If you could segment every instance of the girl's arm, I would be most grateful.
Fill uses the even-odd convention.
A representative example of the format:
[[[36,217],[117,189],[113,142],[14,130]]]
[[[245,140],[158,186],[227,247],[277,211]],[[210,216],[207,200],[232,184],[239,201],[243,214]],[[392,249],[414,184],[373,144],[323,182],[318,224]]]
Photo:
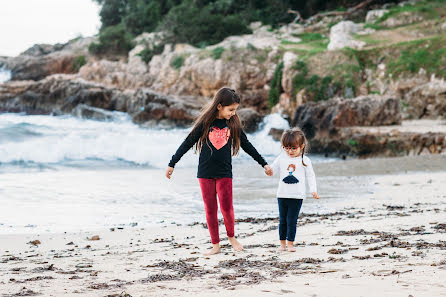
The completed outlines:
[[[192,130],[183,142],[179,147],[176,152],[172,157],[170,161],[168,166],[172,168],[174,168],[176,163],[180,160],[185,153],[198,141],[203,133],[203,126],[199,125]]]
[[[240,138],[241,143],[240,144],[243,150],[247,153],[263,167],[269,164],[265,161],[265,160],[258,152],[254,147],[249,141],[247,138],[247,137],[243,130],[241,132],[241,140]]]
[[[304,162],[305,162],[307,166],[303,168],[305,168],[306,183],[307,183],[310,193],[317,193],[317,189],[316,180],[315,174],[313,169],[312,164],[309,158],[305,158]]]

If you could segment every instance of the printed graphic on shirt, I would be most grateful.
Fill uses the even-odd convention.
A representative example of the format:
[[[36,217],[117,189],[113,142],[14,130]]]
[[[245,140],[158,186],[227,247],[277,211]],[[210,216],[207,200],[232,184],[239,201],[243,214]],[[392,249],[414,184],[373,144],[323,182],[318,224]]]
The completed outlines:
[[[220,129],[217,127],[212,127],[210,130],[209,135],[209,139],[213,146],[218,150],[222,148],[228,142],[230,135],[230,129],[227,127]]]
[[[289,173],[289,175],[283,179],[283,182],[287,184],[294,184],[299,183],[299,181],[294,175],[293,177],[293,172],[294,172],[296,167],[295,166],[294,164],[289,164],[287,169]]]

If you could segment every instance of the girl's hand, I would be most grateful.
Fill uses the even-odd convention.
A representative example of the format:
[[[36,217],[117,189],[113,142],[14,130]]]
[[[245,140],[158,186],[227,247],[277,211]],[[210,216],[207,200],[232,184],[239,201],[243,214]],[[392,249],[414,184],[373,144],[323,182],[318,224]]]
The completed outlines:
[[[169,180],[170,179],[174,169],[173,167],[168,167],[166,171],[166,176]]]
[[[313,192],[311,193],[314,199],[320,199],[319,195],[315,192]]]
[[[273,175],[273,170],[269,165],[265,165],[264,167],[265,173],[266,175],[271,176]]]

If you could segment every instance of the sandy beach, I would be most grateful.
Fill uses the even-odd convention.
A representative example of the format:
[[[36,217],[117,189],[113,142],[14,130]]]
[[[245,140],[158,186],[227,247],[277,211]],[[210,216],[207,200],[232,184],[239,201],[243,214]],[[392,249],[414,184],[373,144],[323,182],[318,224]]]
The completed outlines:
[[[304,205],[296,236],[297,253],[278,252],[278,218],[251,218],[240,220],[235,224],[238,238],[245,247],[243,252],[233,253],[225,236],[224,226],[220,224],[223,252],[217,256],[206,257],[201,254],[210,247],[208,231],[202,222],[186,225],[161,225],[153,228],[123,227],[75,233],[12,234],[0,235],[0,296],[227,296],[260,296],[283,295],[316,296],[446,296],[446,206],[444,156],[425,158],[426,163],[432,163],[429,171],[416,170],[423,157],[393,159],[355,160],[342,164],[352,170],[367,167],[373,172],[368,181],[375,186],[375,190],[368,199],[357,199],[346,202],[342,209],[328,214],[306,213]],[[400,169],[378,174],[379,163],[404,164]]]

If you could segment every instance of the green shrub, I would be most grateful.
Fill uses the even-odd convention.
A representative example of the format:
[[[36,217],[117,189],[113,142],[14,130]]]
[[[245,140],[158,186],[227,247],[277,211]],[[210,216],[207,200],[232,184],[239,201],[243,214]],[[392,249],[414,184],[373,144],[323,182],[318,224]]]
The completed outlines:
[[[298,38],[300,38],[302,43],[311,42],[311,41],[322,40],[326,38],[321,34],[317,33],[316,33],[305,33],[298,35]]]
[[[351,147],[357,147],[359,143],[358,142],[357,140],[352,139],[348,139],[347,141],[347,145]]]
[[[446,77],[446,67],[443,66],[446,64],[446,39],[443,37],[435,37],[435,38],[404,43],[397,46],[401,48],[400,54],[395,58],[390,60],[387,64],[387,73],[391,74],[395,77],[397,77],[402,73],[408,72],[409,73],[417,73],[422,67],[429,74],[433,73],[441,77]]]
[[[101,31],[99,37],[99,43],[93,43],[89,45],[89,51],[93,54],[97,54],[118,53],[125,54],[134,47],[133,40],[134,36],[126,30],[122,24],[114,26],[110,26]]]
[[[270,85],[270,90],[268,100],[270,108],[276,105],[279,101],[279,97],[283,90],[281,85],[283,70],[284,65],[283,62],[282,62],[277,65],[272,79]]]
[[[183,66],[184,60],[183,56],[179,55],[181,56],[177,56],[173,58],[171,62],[171,66],[175,69],[179,69]]]
[[[236,14],[226,16],[222,14],[216,14],[212,11],[210,6],[199,7],[196,1],[186,0],[180,4],[172,8],[164,18],[160,29],[171,33],[172,38],[171,42],[176,43],[189,43],[195,46],[202,46],[203,44],[216,44],[228,36],[249,33],[250,31],[247,27],[248,24],[244,18]]]
[[[160,44],[160,45],[155,46],[151,49],[152,48],[146,48],[136,55],[140,56],[145,63],[149,63],[153,57],[153,56],[158,55],[162,53],[164,48],[164,44]]]
[[[211,56],[216,60],[220,59],[225,49],[222,47],[216,47],[218,48],[214,48],[211,53]]]
[[[355,93],[357,86],[354,78],[350,71],[350,67],[345,67],[346,74],[340,75],[338,80],[334,80],[333,76],[329,75],[321,78],[317,75],[313,75],[308,78],[308,70],[305,62],[298,60],[292,68],[299,71],[293,78],[292,84],[293,88],[292,95],[294,100],[296,95],[300,90],[304,89],[306,90],[306,94],[311,100],[316,101],[327,100],[337,94],[339,94],[346,88],[351,88],[354,94]]]
[[[86,64],[86,57],[83,55],[76,57],[73,62],[73,70],[74,72],[78,72],[81,67]]]

